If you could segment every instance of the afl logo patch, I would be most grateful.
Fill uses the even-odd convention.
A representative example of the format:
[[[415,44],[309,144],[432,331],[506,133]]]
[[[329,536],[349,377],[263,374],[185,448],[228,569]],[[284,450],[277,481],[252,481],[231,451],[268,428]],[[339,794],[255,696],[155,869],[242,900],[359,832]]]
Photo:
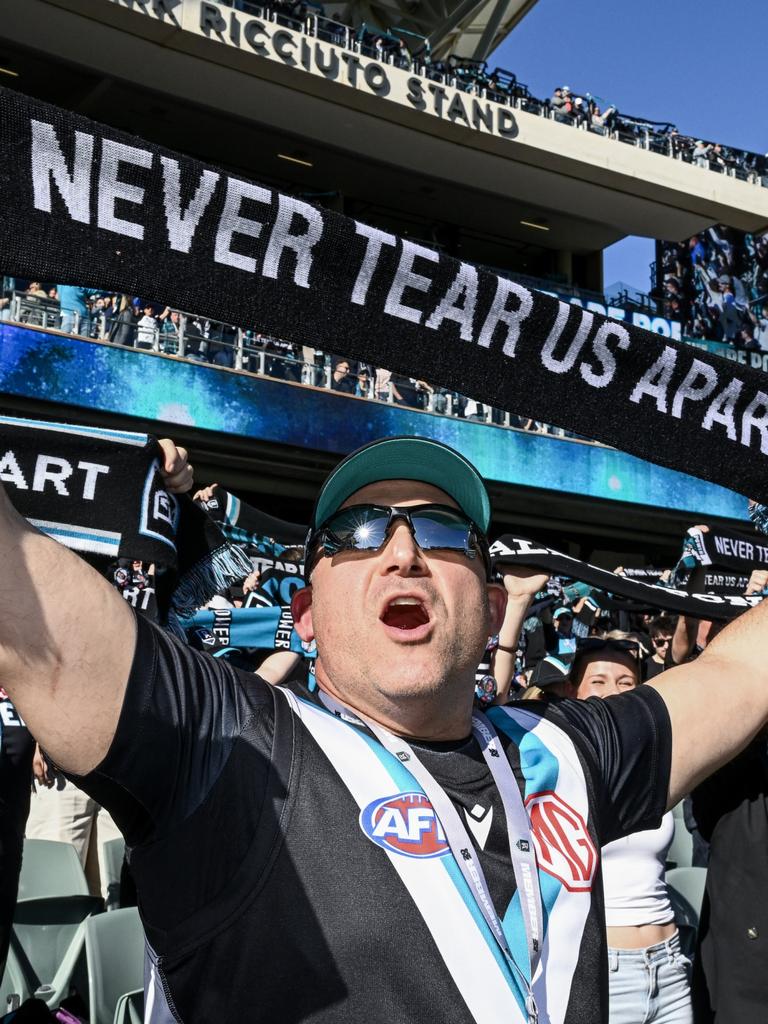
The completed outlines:
[[[361,828],[369,839],[387,851],[410,857],[423,859],[443,856],[450,851],[443,830],[432,806],[424,794],[416,792],[402,793],[372,801],[361,811],[359,820]]]

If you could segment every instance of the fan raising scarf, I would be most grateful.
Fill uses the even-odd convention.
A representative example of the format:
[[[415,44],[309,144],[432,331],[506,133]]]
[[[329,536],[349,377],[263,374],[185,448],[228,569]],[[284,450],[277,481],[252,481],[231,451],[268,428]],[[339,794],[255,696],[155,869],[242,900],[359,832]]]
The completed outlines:
[[[494,569],[501,570],[506,566],[529,566],[582,581],[613,596],[627,599],[637,606],[645,606],[698,618],[724,620],[733,618],[762,600],[762,595],[745,596],[740,593],[713,594],[648,583],[611,572],[582,561],[530,540],[505,534],[490,547]],[[622,606],[614,601],[611,606],[618,609]],[[605,605],[601,597],[600,604]]]
[[[230,545],[209,518],[188,499],[179,500],[166,490],[160,470],[162,450],[156,439],[144,434],[0,416],[0,478],[12,504],[31,524],[102,568],[118,559],[136,560],[174,571],[175,588],[170,608],[180,615],[189,614],[229,583],[242,579],[250,570],[250,563],[236,546]]]
[[[4,88],[0,93],[0,265],[7,274],[137,294],[226,323],[259,330],[290,342],[344,355],[453,389],[475,400],[593,438],[657,464],[690,473],[761,500],[768,499],[768,384],[763,373],[559,300],[416,243],[273,190]]]

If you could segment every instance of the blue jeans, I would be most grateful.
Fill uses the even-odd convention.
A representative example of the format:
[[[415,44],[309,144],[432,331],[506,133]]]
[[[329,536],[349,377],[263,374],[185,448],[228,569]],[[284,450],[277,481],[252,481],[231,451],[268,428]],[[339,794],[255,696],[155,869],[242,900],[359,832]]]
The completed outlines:
[[[670,939],[648,948],[635,950],[609,949],[609,1024],[693,1024],[690,988],[691,963],[681,950],[679,936],[676,932]]]
[[[61,311],[61,315],[60,330],[68,334],[74,333],[75,319],[76,315],[80,315],[77,330],[78,335],[88,337],[90,336],[91,322],[90,314],[86,312],[77,314],[76,311],[66,309]]]

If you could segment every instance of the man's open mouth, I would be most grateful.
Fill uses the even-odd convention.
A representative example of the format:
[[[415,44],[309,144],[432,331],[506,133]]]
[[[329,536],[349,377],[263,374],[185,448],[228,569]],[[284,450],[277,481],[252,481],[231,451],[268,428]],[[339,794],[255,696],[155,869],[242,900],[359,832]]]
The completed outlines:
[[[382,622],[388,627],[403,630],[413,630],[428,624],[430,620],[429,614],[422,601],[414,597],[397,597],[389,601],[380,617]]]

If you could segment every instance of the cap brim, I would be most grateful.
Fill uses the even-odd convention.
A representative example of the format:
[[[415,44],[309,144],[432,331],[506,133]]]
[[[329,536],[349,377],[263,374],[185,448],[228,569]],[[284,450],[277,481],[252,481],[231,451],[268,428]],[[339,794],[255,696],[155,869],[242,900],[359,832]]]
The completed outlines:
[[[544,689],[553,684],[562,682],[568,679],[574,658],[573,654],[565,654],[560,656],[548,655],[536,666],[531,676],[530,683]]]
[[[482,478],[473,465],[455,450],[439,442],[424,438],[412,437],[392,437],[373,442],[346,457],[327,479],[319,495],[312,519],[312,526],[316,529],[357,491],[370,484],[382,481],[399,479],[420,481],[437,487],[453,499],[461,509],[486,534],[490,521],[490,501]]]

